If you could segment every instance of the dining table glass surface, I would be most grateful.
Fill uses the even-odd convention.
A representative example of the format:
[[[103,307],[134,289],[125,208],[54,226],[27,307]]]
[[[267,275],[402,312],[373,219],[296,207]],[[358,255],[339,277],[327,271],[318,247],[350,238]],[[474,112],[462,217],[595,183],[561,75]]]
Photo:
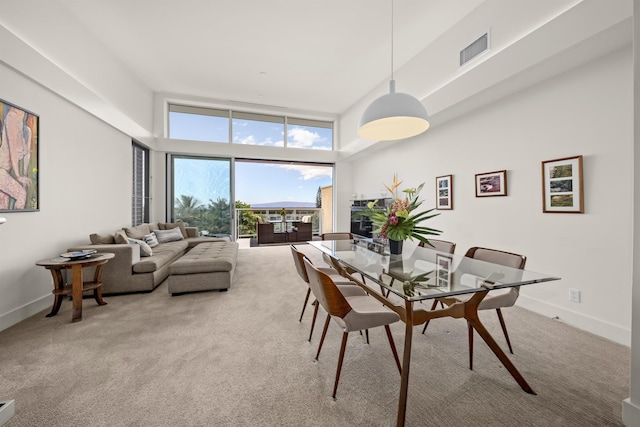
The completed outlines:
[[[340,240],[310,241],[311,245],[356,271],[377,284],[408,301],[417,301],[466,294],[471,294],[481,291],[504,288],[556,280],[560,279],[554,276],[505,266],[449,253],[439,252],[431,248],[417,246],[412,248],[406,245],[401,255],[390,255],[388,248],[369,239],[354,239],[352,240]]]

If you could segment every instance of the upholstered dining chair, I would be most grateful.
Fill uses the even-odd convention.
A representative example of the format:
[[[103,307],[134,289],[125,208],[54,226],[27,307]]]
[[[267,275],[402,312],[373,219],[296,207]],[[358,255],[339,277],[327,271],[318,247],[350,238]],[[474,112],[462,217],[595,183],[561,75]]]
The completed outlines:
[[[320,267],[319,270],[327,274],[331,277],[338,288],[344,295],[362,295],[366,292],[356,284],[347,278],[342,276],[332,268],[328,267]],[[308,258],[293,245],[290,245],[295,267],[300,277],[308,286],[301,314],[299,320],[301,323],[311,293],[311,289],[309,286],[309,278],[304,260]],[[311,341],[318,310],[317,301],[314,305],[314,311],[308,340]]]
[[[310,287],[318,302],[328,313],[324,326],[322,335],[315,359],[318,360],[331,318],[342,328],[343,334],[332,396],[335,399],[341,371],[349,332],[365,330],[380,326],[384,326],[397,367],[401,373],[401,366],[389,325],[400,320],[399,315],[383,306],[373,297],[366,295],[345,296],[338,288],[330,276],[316,268],[309,260],[305,259],[309,280]]]
[[[353,239],[353,234],[349,232],[330,232],[321,234],[321,240],[349,240]],[[336,261],[332,259],[326,254],[323,253],[323,258],[326,263],[333,266],[339,271],[341,272],[344,270],[340,267],[337,266],[341,265]]]
[[[519,295],[519,286],[511,287],[512,288],[491,290],[478,306],[478,310],[491,310],[495,309],[511,355],[513,351],[508,333],[502,312],[502,308],[510,307],[514,305]],[[499,250],[480,247],[471,247],[466,253],[464,257],[485,261],[518,269],[524,269],[526,262],[526,257],[522,255]],[[474,333],[472,325],[468,324],[469,354],[469,367],[473,370],[473,339]],[[462,301],[471,297],[462,295],[454,298],[455,300]]]
[[[455,250],[456,243],[448,241],[435,239],[427,239],[432,245],[425,244],[424,242],[420,242],[417,246],[423,247],[441,252],[453,254]]]

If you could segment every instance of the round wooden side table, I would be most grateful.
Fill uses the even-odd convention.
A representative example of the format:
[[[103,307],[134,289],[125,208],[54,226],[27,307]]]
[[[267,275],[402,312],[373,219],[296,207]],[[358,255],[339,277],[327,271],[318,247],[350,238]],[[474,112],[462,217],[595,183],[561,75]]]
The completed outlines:
[[[54,287],[53,293],[55,298],[51,312],[45,316],[50,317],[56,315],[60,308],[64,296],[71,295],[72,299],[72,322],[77,322],[82,320],[82,300],[83,292],[93,290],[94,297],[99,306],[108,304],[102,298],[102,276],[103,266],[116,255],[112,253],[97,253],[89,256],[89,257],[77,260],[71,260],[60,257],[41,260],[36,262],[36,265],[42,266],[51,271],[53,277]],[[84,282],[82,269],[87,267],[96,267],[93,280]],[[62,273],[66,269],[70,269],[72,273],[72,277],[71,284],[65,284]]]

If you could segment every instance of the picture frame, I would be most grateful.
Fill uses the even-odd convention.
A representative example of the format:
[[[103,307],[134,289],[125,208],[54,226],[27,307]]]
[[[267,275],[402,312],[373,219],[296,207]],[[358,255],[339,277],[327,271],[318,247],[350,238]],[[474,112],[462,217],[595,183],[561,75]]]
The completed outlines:
[[[544,161],[542,163],[542,183],[543,213],[584,213],[583,166],[583,156],[576,156]]]
[[[30,212],[39,211],[39,116],[14,104],[0,99],[0,167],[5,171],[0,174],[0,212]]]
[[[436,210],[453,210],[453,196],[452,179],[452,175],[446,175],[444,176],[436,177]]]
[[[452,273],[452,269],[453,257],[442,254],[436,254],[436,266],[435,283],[435,287],[449,289],[451,283]]]
[[[502,171],[497,171],[478,174],[475,175],[475,179],[476,197],[507,196],[507,170],[500,170]]]

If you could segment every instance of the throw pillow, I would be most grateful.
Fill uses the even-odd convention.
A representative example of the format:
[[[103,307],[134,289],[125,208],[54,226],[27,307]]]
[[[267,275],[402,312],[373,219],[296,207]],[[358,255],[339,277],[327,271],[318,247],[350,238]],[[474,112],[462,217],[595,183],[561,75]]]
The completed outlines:
[[[90,235],[90,240],[91,244],[95,245],[102,244],[113,244],[115,243],[115,239],[113,235],[109,234],[97,233],[95,233]]]
[[[176,228],[179,228],[184,239],[188,237],[185,226],[186,227],[184,222],[178,222],[176,223],[159,223],[159,229],[162,230],[168,230]]]
[[[165,243],[167,242],[183,240],[183,236],[179,228],[175,228],[167,230],[156,230],[155,232],[157,239],[159,243]]]
[[[136,244],[139,245],[140,251],[140,256],[143,257],[148,257],[152,255],[152,250],[149,246],[148,244],[141,240],[136,239],[128,238],[128,243],[132,244]]]
[[[154,232],[151,232],[151,233],[144,236],[144,240],[151,248],[155,247],[159,245],[159,242]]]
[[[141,224],[134,227],[123,228],[127,236],[127,237],[139,240],[143,239],[145,235],[150,233],[150,230],[148,224]]]
[[[119,230],[114,233],[114,240],[116,244],[128,244],[127,237],[124,231],[123,230]]]

